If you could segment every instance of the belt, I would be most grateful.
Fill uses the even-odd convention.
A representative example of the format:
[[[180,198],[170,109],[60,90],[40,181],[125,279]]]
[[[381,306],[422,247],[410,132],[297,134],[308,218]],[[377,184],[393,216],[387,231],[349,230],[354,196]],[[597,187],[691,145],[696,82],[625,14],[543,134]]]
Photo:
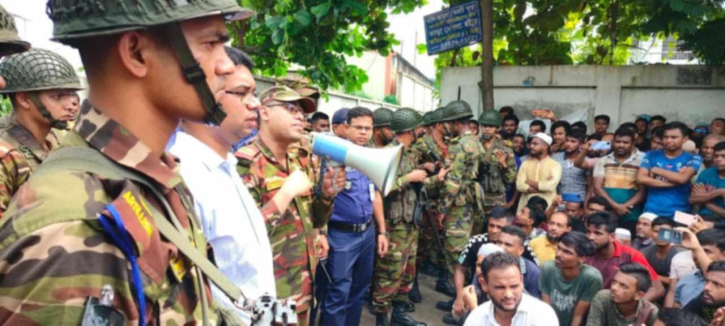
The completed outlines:
[[[347,232],[351,232],[356,233],[363,232],[368,229],[372,225],[372,218],[365,223],[361,224],[353,224],[335,221],[328,221],[328,228],[336,229],[337,230]]]

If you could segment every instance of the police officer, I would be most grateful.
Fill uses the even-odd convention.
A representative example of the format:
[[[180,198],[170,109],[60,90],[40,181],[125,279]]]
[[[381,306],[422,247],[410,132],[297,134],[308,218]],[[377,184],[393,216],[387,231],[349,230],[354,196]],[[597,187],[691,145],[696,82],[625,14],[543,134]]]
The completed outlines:
[[[481,143],[469,130],[469,120],[473,115],[469,104],[463,101],[453,101],[446,106],[444,116],[442,120],[446,131],[451,137],[450,143],[447,149],[444,166],[438,174],[439,179],[443,179],[443,185],[441,189],[441,204],[439,208],[439,220],[444,226],[447,273],[445,283],[437,282],[435,290],[451,295],[455,295],[455,289],[451,294],[453,271],[461,252],[468,241],[472,228],[472,221],[475,215],[483,214],[482,203],[482,191],[479,183],[475,181],[477,177],[479,165],[482,159],[483,149]]]
[[[388,325],[388,314],[392,305],[392,325],[426,325],[415,320],[406,313],[414,310],[414,305],[408,301],[408,294],[411,289],[415,275],[418,234],[418,221],[422,216],[415,216],[417,201],[417,193],[414,184],[421,186],[424,181],[431,186],[436,184],[436,176],[428,178],[425,170],[418,169],[419,155],[413,147],[416,140],[415,129],[423,124],[423,117],[413,109],[403,108],[393,112],[390,128],[395,134],[395,139],[387,146],[392,147],[403,145],[404,151],[398,171],[398,177],[391,191],[384,200],[386,230],[389,235],[389,249],[387,253],[376,261],[374,276],[373,309],[376,315],[376,325]]]
[[[52,132],[53,128],[66,129],[69,121],[73,120],[78,112],[75,103],[76,91],[82,89],[80,82],[72,66],[60,55],[44,49],[32,49],[29,51],[9,56],[0,65],[0,75],[6,76],[6,87],[0,91],[10,97],[13,108],[13,112],[6,125],[0,133],[0,213],[6,210],[11,198],[48,155],[50,151],[58,147],[60,142],[56,134]]]
[[[481,140],[485,151],[483,155],[483,162],[479,167],[479,171],[478,176],[484,192],[484,210],[487,215],[495,206],[502,206],[506,204],[506,191],[508,186],[515,180],[517,173],[515,161],[512,150],[500,139],[496,135],[497,130],[501,127],[502,121],[501,115],[494,110],[486,110],[480,115],[478,120],[481,126]],[[483,234],[486,222],[484,218],[478,218],[474,220],[472,235]]]
[[[54,25],[54,39],[77,48],[84,63],[89,85],[89,101],[82,109],[74,129],[65,136],[62,147],[53,152],[13,198],[0,226],[0,295],[5,313],[0,316],[0,324],[58,324],[79,325],[85,318],[96,319],[98,313],[113,314],[115,322],[123,324],[218,324],[220,314],[210,295],[209,285],[198,263],[206,261],[206,243],[175,159],[163,150],[182,119],[219,124],[226,115],[218,101],[223,96],[225,78],[233,72],[234,66],[223,49],[229,37],[224,18],[239,19],[252,15],[231,0],[190,1],[171,6],[151,0],[128,2],[105,0],[90,2],[51,0],[46,10]]]
[[[320,196],[316,197],[311,191],[301,192],[290,190],[298,188],[295,184],[299,181],[309,184],[310,180],[317,180],[312,167],[306,159],[309,155],[305,147],[292,147],[304,137],[302,126],[303,114],[314,112],[316,108],[313,100],[302,96],[286,86],[274,86],[261,93],[260,126],[259,134],[253,143],[244,147],[235,153],[238,160],[238,171],[265,218],[274,261],[277,295],[279,299],[291,298],[295,299],[299,325],[307,325],[310,310],[313,303],[313,293],[314,279],[318,258],[327,256],[328,246],[326,233],[323,228],[330,217],[332,200],[335,194],[331,184],[333,173],[328,173]],[[344,187],[345,172],[340,172],[338,176],[338,187]]]
[[[394,135],[390,128],[391,120],[393,114],[392,110],[383,107],[376,109],[373,113],[373,134],[371,139],[368,144],[369,147],[380,148],[384,147],[392,141]]]

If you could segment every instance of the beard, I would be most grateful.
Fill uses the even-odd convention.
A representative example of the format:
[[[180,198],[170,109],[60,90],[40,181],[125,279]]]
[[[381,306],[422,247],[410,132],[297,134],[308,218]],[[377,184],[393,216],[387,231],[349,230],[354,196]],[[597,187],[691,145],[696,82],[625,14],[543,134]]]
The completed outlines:
[[[551,243],[558,243],[561,237],[562,236],[553,236],[548,233],[546,235],[547,240]]]
[[[521,302],[521,298],[520,297],[518,301],[517,301],[515,306],[511,309],[505,308],[501,303],[496,300],[491,300],[492,304],[498,309],[505,312],[509,312],[516,311]]]

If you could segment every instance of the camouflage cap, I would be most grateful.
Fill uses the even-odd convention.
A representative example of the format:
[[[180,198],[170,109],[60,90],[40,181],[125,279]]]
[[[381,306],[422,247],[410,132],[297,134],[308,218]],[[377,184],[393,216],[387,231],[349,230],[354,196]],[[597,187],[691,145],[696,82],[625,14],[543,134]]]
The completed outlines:
[[[390,124],[391,131],[396,132],[402,132],[411,130],[423,125],[423,117],[416,111],[412,109],[408,108],[402,108],[393,112]]]
[[[0,56],[12,54],[28,50],[30,47],[29,43],[21,40],[18,35],[14,20],[11,14],[8,12],[0,4]]]
[[[303,109],[304,113],[308,114],[316,111],[316,105],[314,100],[308,97],[301,96],[301,95],[290,88],[286,86],[273,86],[263,91],[259,97],[262,105],[266,105],[269,101],[273,100],[290,103],[298,102]]]
[[[321,94],[318,88],[310,85],[305,81],[289,79],[276,79],[276,86],[286,86],[292,89],[297,92],[300,96],[307,97],[317,100],[320,98]]]
[[[382,107],[377,109],[373,112],[373,123],[374,127],[379,127],[390,126],[391,122],[391,119],[393,115],[393,111],[389,109]]]
[[[67,43],[75,39],[92,36],[108,35],[207,16],[222,15],[228,20],[238,20],[248,18],[254,15],[253,11],[239,6],[235,0],[206,0],[202,1],[180,0],[169,1],[147,0],[99,0],[89,1],[49,0],[47,6],[47,13],[54,24],[53,39],[62,43]]]
[[[5,88],[0,91],[0,93],[10,93],[34,91],[57,89],[64,89],[79,90],[83,89],[79,79],[70,63],[63,57],[51,51],[43,49],[33,48],[28,51],[8,56],[0,65],[0,76],[4,77],[7,83]]]

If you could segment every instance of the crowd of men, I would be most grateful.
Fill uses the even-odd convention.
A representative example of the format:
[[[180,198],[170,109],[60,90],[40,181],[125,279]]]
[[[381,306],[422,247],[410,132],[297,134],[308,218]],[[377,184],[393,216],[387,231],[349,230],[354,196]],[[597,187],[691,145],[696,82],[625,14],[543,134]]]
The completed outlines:
[[[417,281],[419,272],[437,276],[436,290],[452,298],[435,304],[443,312],[441,323],[456,325],[725,325],[725,118],[693,127],[661,116],[641,116],[613,127],[607,115],[596,115],[592,134],[585,123],[559,120],[550,110],[539,110],[524,136],[514,109],[486,110],[476,118],[468,102],[454,101],[423,115],[411,109],[339,109],[332,117],[317,111],[318,91],[303,84],[276,85],[256,95],[253,62],[245,52],[229,47],[226,21],[249,18],[252,13],[232,0],[191,1],[174,5],[142,0],[127,6],[115,0],[91,2],[48,1],[48,14],[54,23],[54,39],[79,50],[88,79],[88,98],[81,103],[77,91],[84,89],[72,66],[56,52],[32,48],[18,37],[11,15],[0,8],[0,92],[9,99],[14,112],[0,121],[0,323],[17,325],[227,324],[359,325],[366,301],[378,325],[425,326],[410,315],[422,300]],[[313,154],[311,146],[320,133],[334,135],[360,147],[403,147],[398,172],[390,192],[384,195],[365,173]]]

